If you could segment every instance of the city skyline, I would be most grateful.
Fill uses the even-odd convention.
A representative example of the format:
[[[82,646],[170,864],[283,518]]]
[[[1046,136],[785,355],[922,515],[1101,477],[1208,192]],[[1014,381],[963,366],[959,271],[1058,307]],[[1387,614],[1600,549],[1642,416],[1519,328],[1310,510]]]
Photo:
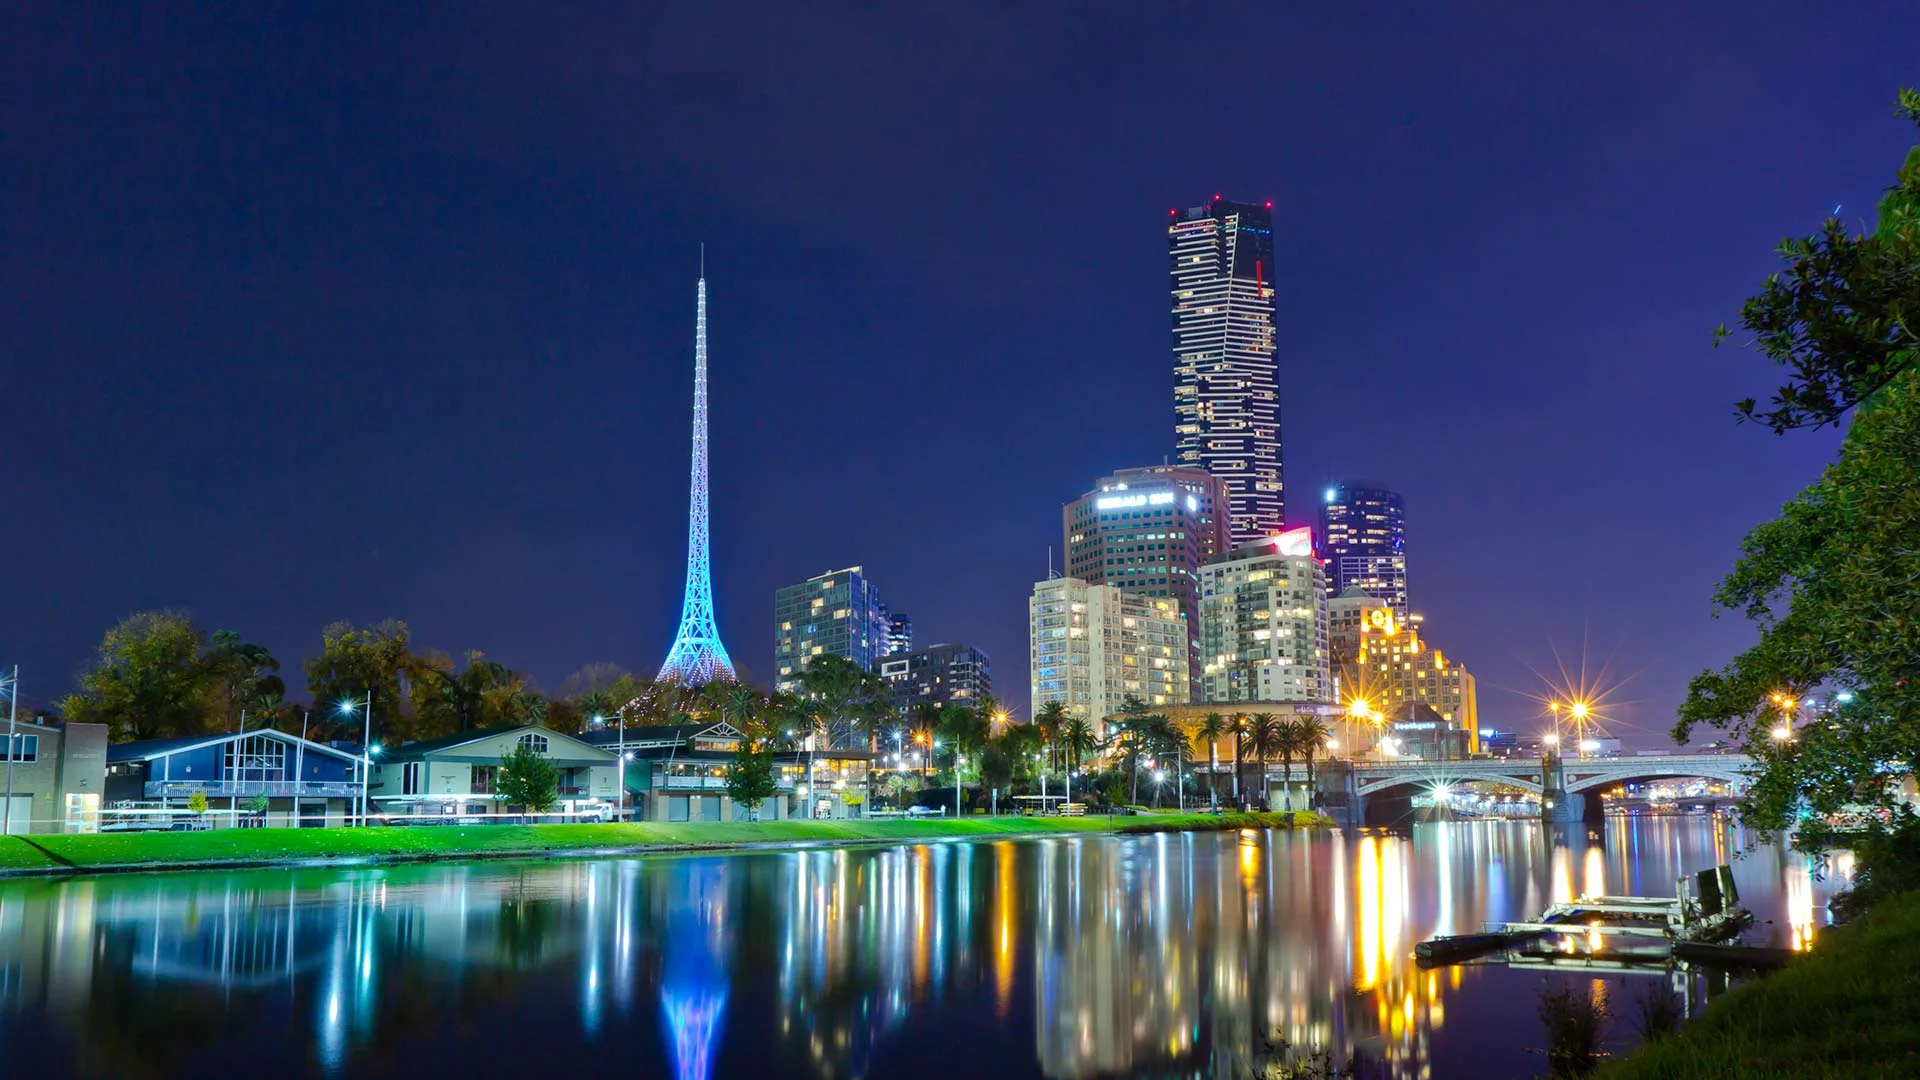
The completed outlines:
[[[1280,82],[1182,53],[1196,35],[1173,19],[1120,20],[1084,49],[1069,19],[1039,12],[1011,44],[966,12],[946,34],[900,12],[861,25],[867,43],[923,42],[925,77],[890,60],[869,77],[831,33],[778,42],[793,82],[742,60],[779,40],[756,28],[752,49],[637,16],[559,38],[494,14],[489,34],[447,33],[422,13],[399,13],[395,36],[338,32],[261,38],[207,16],[93,28],[69,48],[29,48],[9,115],[38,162],[4,209],[14,427],[3,560],[16,584],[0,620],[0,651],[22,664],[23,703],[44,704],[68,688],[107,624],[134,609],[177,606],[266,643],[294,669],[330,619],[406,618],[427,646],[483,649],[553,687],[588,661],[650,671],[671,643],[686,537],[685,253],[709,239],[728,317],[715,327],[713,532],[718,620],[737,643],[756,640],[771,590],[824,567],[863,562],[923,627],[1014,662],[1025,646],[1020,598],[1042,574],[1061,499],[1117,467],[1169,458],[1166,280],[1153,218],[1201,193],[1275,195],[1286,465],[1299,504],[1343,476],[1379,476],[1418,508],[1419,603],[1479,678],[1484,720],[1525,719],[1559,649],[1635,676],[1619,716],[1639,746],[1659,743],[1688,677],[1748,641],[1746,627],[1710,617],[1709,596],[1746,530],[1819,473],[1833,439],[1779,440],[1725,423],[1733,399],[1767,389],[1764,366],[1707,338],[1773,266],[1777,238],[1870,207],[1905,136],[1881,118],[1906,58],[1863,11],[1771,22],[1736,56],[1707,8],[1593,30],[1549,14],[1442,29],[1264,16],[1235,22],[1245,41],[1279,42]],[[1772,74],[1837,37],[1852,37],[1847,82],[1789,95]],[[1026,205],[1071,205],[1082,227],[1072,261],[1035,259]],[[434,70],[492,73],[420,86],[380,51],[391,40],[433,41]],[[1484,49],[1502,78],[1459,82],[1446,74],[1465,39]],[[68,83],[68,64],[109,64],[147,92]],[[704,102],[684,115],[628,106],[672,91]],[[257,93],[261,70],[307,73],[286,95]],[[1607,90],[1567,106],[1553,89],[1569,78]],[[762,683],[774,676],[760,646],[735,659]],[[1622,581],[1619,559],[1652,550],[1660,557]],[[1527,537],[1548,522],[1568,541],[1547,551]],[[1135,79],[1152,80],[1157,106],[1126,96]],[[533,61],[498,51],[522,37],[538,43]],[[868,124],[842,125],[855,103],[877,110]],[[1064,50],[1081,74],[1036,59]],[[862,536],[835,526],[858,505]],[[1780,160],[1782,142],[1822,148]],[[962,71],[972,92],[936,89]]]

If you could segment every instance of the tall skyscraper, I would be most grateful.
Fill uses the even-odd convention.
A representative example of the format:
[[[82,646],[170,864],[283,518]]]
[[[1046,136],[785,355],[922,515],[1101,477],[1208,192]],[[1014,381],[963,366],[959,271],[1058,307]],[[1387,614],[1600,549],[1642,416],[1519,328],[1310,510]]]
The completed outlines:
[[[1325,490],[1321,511],[1322,553],[1327,562],[1329,592],[1335,597],[1355,587],[1388,604],[1402,623],[1409,617],[1403,502],[1400,495],[1376,483],[1340,483]]]
[[[887,654],[893,623],[871,582],[865,577],[863,567],[856,566],[820,575],[776,591],[776,639],[775,643],[776,689],[789,692],[798,688],[800,677],[811,658],[824,653],[846,657],[868,671],[878,671],[880,658]]]
[[[1095,489],[1063,507],[1063,536],[1067,575],[1098,585],[1113,585],[1140,596],[1174,598],[1187,621],[1191,645],[1193,692],[1197,692],[1199,615],[1196,589],[1200,567],[1210,558],[1228,550],[1227,489],[1220,479],[1198,468],[1165,465],[1121,470],[1098,481]]]
[[[964,644],[937,644],[924,649],[891,654],[880,661],[880,673],[893,687],[893,706],[903,711],[922,705],[973,704],[991,692],[990,659],[984,651]]]
[[[694,398],[687,565],[681,622],[673,644],[658,677],[688,684],[702,684],[717,679],[734,679],[734,668],[717,632],[711,588],[709,546],[706,295],[703,252],[697,288]]]
[[[1276,361],[1274,268],[1271,202],[1262,205],[1228,202],[1217,195],[1205,205],[1170,212],[1169,235],[1178,463],[1204,469],[1226,482],[1230,502],[1229,523],[1233,546],[1250,543],[1282,531],[1285,520]]]
[[[1313,553],[1311,529],[1305,527],[1219,555],[1200,570],[1203,700],[1210,704],[1246,701],[1325,703],[1333,700],[1324,573]]]
[[[1094,585],[1070,576],[1036,582],[1029,600],[1031,704],[1036,715],[1047,704],[1057,702],[1095,726],[1096,734],[1104,739],[1106,718],[1120,710],[1126,696],[1135,695],[1150,706],[1181,705],[1189,702],[1189,637],[1184,618],[1173,599],[1140,596],[1111,585]]]

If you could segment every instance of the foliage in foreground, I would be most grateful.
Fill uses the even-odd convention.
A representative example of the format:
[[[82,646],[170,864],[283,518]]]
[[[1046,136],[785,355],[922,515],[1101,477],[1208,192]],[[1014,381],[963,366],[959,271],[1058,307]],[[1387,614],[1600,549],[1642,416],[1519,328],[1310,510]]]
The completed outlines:
[[[1853,418],[1838,459],[1776,519],[1753,530],[1743,543],[1743,556],[1714,596],[1719,609],[1740,612],[1760,627],[1760,641],[1721,669],[1694,678],[1674,733],[1683,743],[1700,723],[1727,729],[1763,766],[1742,808],[1750,823],[1765,828],[1787,827],[1808,810],[1821,817],[1866,808],[1890,811],[1901,805],[1896,788],[1920,753],[1920,587],[1920,336],[1920,147],[1914,148],[1882,202],[1875,232],[1855,237],[1830,220],[1823,234],[1783,244],[1784,267],[1744,308],[1742,321],[1763,353],[1792,373],[1764,412],[1743,401],[1738,412],[1778,431],[1836,423],[1852,408]],[[1832,715],[1794,725],[1793,702],[1823,684],[1849,695]],[[1900,112],[1920,122],[1920,94],[1901,92]]]
[[[1669,1037],[1655,1040],[1600,1069],[1600,1080],[1723,1080],[1728,1077],[1777,1080],[1872,1080],[1920,1075],[1920,892],[1889,897],[1858,923],[1822,934],[1810,956],[1764,979],[1736,988],[1715,1002],[1704,1015]]]

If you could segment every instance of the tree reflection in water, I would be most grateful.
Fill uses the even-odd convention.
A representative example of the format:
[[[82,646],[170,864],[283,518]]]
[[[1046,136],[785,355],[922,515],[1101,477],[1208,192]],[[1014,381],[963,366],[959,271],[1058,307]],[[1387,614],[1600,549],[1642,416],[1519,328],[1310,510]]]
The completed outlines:
[[[1711,821],[1612,822],[1598,838],[1505,821],[1422,827],[1409,835],[1191,834],[638,860],[418,866],[371,870],[174,875],[0,884],[0,1024],[33,1028],[65,1049],[8,1065],[22,1076],[208,1076],[215,1061],[275,1062],[274,1071],[354,1078],[422,1057],[485,1073],[511,1041],[538,1030],[555,1060],[620,1060],[634,1071],[703,1080],[729,1075],[936,1076],[957,1064],[923,1054],[927,1033],[958,1033],[972,1074],[998,1068],[1064,1078],[1137,1075],[1250,1076],[1275,1073],[1286,1049],[1343,1062],[1358,1054],[1392,1077],[1447,1076],[1474,1062],[1497,1074],[1527,1072],[1540,975],[1485,968],[1422,973],[1408,955],[1418,939],[1531,915],[1552,898],[1582,890],[1671,891],[1673,877],[1749,846]],[[1811,882],[1802,861],[1766,849],[1736,864],[1744,901],[1802,947],[1814,938],[1837,877]]]

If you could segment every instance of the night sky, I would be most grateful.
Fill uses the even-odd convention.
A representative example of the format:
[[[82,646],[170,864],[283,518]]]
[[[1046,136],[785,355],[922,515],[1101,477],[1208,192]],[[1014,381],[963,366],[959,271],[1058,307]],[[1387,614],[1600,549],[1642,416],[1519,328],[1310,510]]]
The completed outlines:
[[[1653,746],[1692,674],[1751,639],[1738,619],[1713,620],[1709,596],[1747,529],[1812,480],[1837,443],[1832,433],[1783,439],[1731,421],[1731,402],[1773,384],[1763,360],[1709,342],[1767,272],[1780,236],[1867,215],[1914,133],[1889,108],[1898,85],[1920,82],[1920,11],[1911,4],[1715,4],[1483,5],[1472,15],[1336,4],[1285,14],[1229,6],[899,5],[251,5],[162,16],[145,5],[27,4],[0,27],[0,400],[6,404],[0,659],[21,664],[23,703],[63,694],[112,620],[167,605],[266,643],[296,670],[330,620],[406,619],[422,647],[483,650],[553,688],[582,663],[609,660],[650,675],[665,655],[681,601],[696,253],[706,243],[711,315],[714,563],[722,637],[750,675],[770,675],[773,589],[826,570],[862,563],[923,643],[965,640],[991,652],[998,689],[1025,713],[1027,591],[1059,541],[1059,508],[1111,468],[1159,463],[1173,445],[1165,216],[1213,195],[1275,202],[1284,457],[1290,517],[1310,522],[1326,482],[1377,477],[1407,498],[1410,589],[1430,638],[1478,674],[1483,724],[1530,727],[1555,656],[1612,672],[1618,731]]]

